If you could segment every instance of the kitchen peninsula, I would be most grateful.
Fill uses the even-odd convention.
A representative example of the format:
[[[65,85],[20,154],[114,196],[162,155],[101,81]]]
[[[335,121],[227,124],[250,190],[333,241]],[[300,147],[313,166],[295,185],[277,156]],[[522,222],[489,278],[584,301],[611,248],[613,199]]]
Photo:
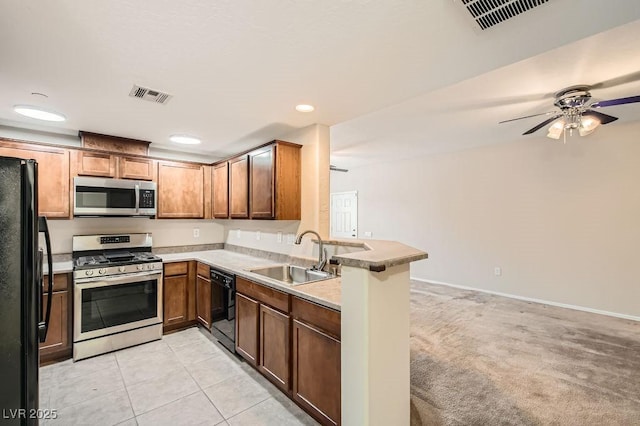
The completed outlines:
[[[332,261],[341,263],[342,273],[341,277],[294,286],[251,272],[255,268],[274,265],[274,256],[265,257],[240,253],[236,247],[230,245],[225,249],[189,252],[162,253],[164,249],[159,249],[164,264],[192,261],[230,272],[238,277],[288,295],[296,299],[338,312],[340,316],[341,386],[341,420],[327,418],[327,423],[358,424],[409,424],[409,263],[427,257],[426,253],[396,242],[369,240],[364,242],[327,241],[329,245],[347,244],[355,249],[359,246],[362,250],[333,256]],[[70,262],[54,262],[54,273],[63,273],[71,270]],[[308,263],[310,259],[292,258],[293,263]]]

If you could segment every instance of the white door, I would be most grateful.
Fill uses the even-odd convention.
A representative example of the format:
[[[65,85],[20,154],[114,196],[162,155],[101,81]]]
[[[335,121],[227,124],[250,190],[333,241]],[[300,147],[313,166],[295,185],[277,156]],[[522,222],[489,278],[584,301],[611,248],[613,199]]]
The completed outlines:
[[[333,193],[331,193],[331,212],[330,217],[331,237],[336,238],[357,238],[357,191]]]

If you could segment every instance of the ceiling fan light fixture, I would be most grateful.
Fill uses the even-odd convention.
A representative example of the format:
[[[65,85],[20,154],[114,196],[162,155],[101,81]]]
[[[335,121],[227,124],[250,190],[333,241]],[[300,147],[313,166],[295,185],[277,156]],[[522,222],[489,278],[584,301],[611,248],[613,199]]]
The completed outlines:
[[[555,139],[559,139],[563,132],[565,127],[565,123],[564,120],[561,120],[556,122],[548,128],[548,132],[547,137],[550,138]]]
[[[581,120],[580,125],[578,129],[580,136],[586,136],[594,132],[600,125],[600,121],[592,117],[585,117],[583,116]]]

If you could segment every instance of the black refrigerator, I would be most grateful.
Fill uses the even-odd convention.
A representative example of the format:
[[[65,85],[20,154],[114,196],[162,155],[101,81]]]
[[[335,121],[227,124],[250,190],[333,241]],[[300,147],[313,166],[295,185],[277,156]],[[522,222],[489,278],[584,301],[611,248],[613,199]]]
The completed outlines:
[[[0,411],[0,423],[18,425],[38,425],[39,412],[39,342],[45,340],[49,321],[52,285],[49,286],[49,294],[46,312],[42,303],[43,281],[42,272],[43,251],[39,247],[39,233],[43,231],[47,251],[49,282],[53,283],[50,239],[46,219],[38,217],[37,188],[37,164],[34,160],[0,157]]]

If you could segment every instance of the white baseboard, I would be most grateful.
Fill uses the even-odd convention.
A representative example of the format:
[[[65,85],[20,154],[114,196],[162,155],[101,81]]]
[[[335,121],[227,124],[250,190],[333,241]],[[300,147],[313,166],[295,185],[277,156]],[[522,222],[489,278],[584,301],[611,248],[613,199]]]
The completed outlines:
[[[505,293],[482,289],[472,287],[425,279],[414,277],[410,277],[411,280],[433,284],[446,286],[460,289],[480,292],[524,301],[537,303],[564,308],[581,311],[603,315],[640,322],[640,317],[590,308],[533,298],[526,297]]]

